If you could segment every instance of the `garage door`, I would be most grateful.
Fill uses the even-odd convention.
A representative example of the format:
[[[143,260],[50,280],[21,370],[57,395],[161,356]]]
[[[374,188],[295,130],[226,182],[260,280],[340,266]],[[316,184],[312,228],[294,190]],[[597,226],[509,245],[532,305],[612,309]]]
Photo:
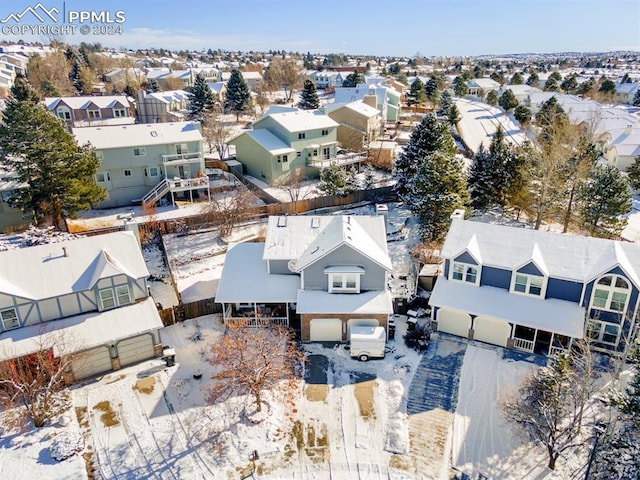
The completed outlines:
[[[129,365],[143,361],[153,357],[154,355],[153,343],[151,335],[145,334],[120,341],[117,345],[118,353],[120,360],[120,365],[123,366]]]
[[[342,341],[342,321],[339,319],[312,319],[310,323],[310,341],[335,341],[339,342]]]
[[[351,338],[350,337],[350,331],[351,327],[356,326],[370,326],[375,327],[379,326],[379,321],[376,319],[367,319],[361,318],[363,319],[349,319],[347,323],[347,339]]]
[[[108,347],[104,346],[92,349],[91,349],[81,353],[78,357],[72,361],[72,369],[75,380],[79,380],[100,374],[104,372],[112,370],[112,365]]]
[[[439,309],[437,315],[437,319],[438,331],[449,333],[466,338],[468,338],[469,330],[471,326],[471,318],[467,313],[446,309]]]
[[[474,326],[474,339],[488,343],[505,347],[510,336],[511,330],[509,323],[503,320],[490,317],[479,316],[475,319]]]

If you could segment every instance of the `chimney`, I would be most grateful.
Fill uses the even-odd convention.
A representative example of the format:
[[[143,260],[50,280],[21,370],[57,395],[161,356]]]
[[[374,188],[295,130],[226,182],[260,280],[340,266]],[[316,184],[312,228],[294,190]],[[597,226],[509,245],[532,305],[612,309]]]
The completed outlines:
[[[67,248],[66,247],[62,247],[63,252],[63,256],[65,257],[69,257],[68,256]]]

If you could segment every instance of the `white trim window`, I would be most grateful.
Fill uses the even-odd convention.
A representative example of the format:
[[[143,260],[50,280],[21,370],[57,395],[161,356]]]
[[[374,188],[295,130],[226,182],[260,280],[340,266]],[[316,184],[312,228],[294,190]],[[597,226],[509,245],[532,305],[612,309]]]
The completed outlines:
[[[546,291],[546,278],[541,276],[526,274],[524,273],[514,272],[512,279],[511,292],[540,298],[544,298]]]
[[[450,279],[456,281],[474,284],[475,285],[479,285],[480,275],[480,270],[479,266],[460,262],[453,261],[451,267]]]
[[[176,144],[176,154],[181,155],[187,154],[188,152],[188,144],[184,143],[180,144]]]
[[[615,275],[606,275],[597,280],[594,286],[590,305],[593,308],[615,312],[622,312],[626,311],[631,292],[631,288],[629,282],[621,276]]]
[[[159,176],[159,168],[157,167],[148,167],[144,169],[145,176],[151,177],[155,177]]]
[[[60,118],[64,120],[69,120],[71,119],[71,115],[69,110],[68,107],[58,107],[57,112],[57,116]]]
[[[133,174],[131,169],[124,169],[123,171],[124,177],[132,177]]]
[[[101,309],[104,310],[131,303],[131,299],[128,285],[121,285],[114,288],[107,288],[99,290]]]
[[[146,148],[144,147],[134,147],[133,150],[133,155],[136,156],[146,156]]]
[[[113,117],[116,118],[121,118],[126,116],[126,112],[125,109],[121,108],[117,109],[113,109]]]
[[[355,266],[337,266],[335,267],[329,267],[325,268],[325,272],[328,276],[328,289],[329,293],[360,293],[360,283],[361,277],[364,273],[364,268]]]
[[[88,118],[91,119],[101,119],[101,111],[98,109],[87,110],[88,114]]]
[[[109,172],[99,172],[95,174],[95,178],[97,183],[104,183],[110,181],[110,176]]]
[[[11,308],[0,311],[0,317],[2,321],[3,330],[10,330],[18,328],[20,325],[16,309],[14,308]]]
[[[604,322],[597,320],[589,320],[588,331],[589,337],[593,340],[602,343],[615,346],[618,345],[621,333],[620,325],[611,323]]]

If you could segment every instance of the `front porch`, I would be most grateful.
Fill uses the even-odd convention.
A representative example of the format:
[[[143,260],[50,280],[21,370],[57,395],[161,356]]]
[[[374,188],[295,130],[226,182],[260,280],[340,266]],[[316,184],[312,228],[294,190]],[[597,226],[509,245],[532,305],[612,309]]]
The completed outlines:
[[[532,328],[519,325],[515,325],[514,331],[512,339],[513,343],[513,348],[523,352],[540,354],[548,356],[553,356],[560,352],[570,349],[573,339],[567,336],[539,329]]]
[[[225,323],[230,322],[230,323],[237,322],[249,327],[270,326],[280,326],[289,327],[289,304],[285,303],[269,303],[248,302],[244,303],[223,303],[223,319]]]

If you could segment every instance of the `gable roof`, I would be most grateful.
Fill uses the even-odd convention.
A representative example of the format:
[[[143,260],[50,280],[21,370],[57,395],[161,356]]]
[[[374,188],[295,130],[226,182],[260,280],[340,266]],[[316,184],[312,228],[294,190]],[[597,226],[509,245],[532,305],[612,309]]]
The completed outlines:
[[[366,104],[361,100],[357,100],[352,102],[346,103],[334,103],[329,105],[325,107],[325,111],[329,114],[338,110],[347,109],[352,111],[360,115],[364,116],[368,118],[374,117],[381,114],[378,109]]]
[[[338,123],[320,111],[315,111],[295,109],[296,110],[274,113],[267,113],[253,124],[258,125],[261,121],[267,117],[271,118],[291,133],[328,128],[338,127]]]
[[[90,142],[97,150],[128,147],[158,145],[189,142],[197,142],[203,140],[199,128],[199,124],[195,122],[175,122],[171,123],[137,124],[131,125],[75,128],[71,130],[80,146]]]
[[[91,96],[69,97],[46,97],[44,100],[47,109],[51,111],[56,109],[61,103],[63,103],[73,110],[77,110],[88,109],[94,106],[101,109],[114,108],[120,105],[123,107],[129,107],[130,103],[126,95],[120,95],[118,96]]]
[[[0,252],[0,292],[34,300],[55,297],[92,288],[99,279],[114,275],[123,274],[131,278],[143,278],[149,275],[146,265],[136,238],[132,232],[116,232],[109,234],[87,237],[50,244]]]
[[[266,150],[275,155],[290,153],[296,151],[267,129],[262,128],[245,132],[242,133],[233,139],[233,142],[243,135],[247,135],[259,144]]]
[[[640,245],[634,243],[556,233],[473,221],[454,219],[451,225],[441,252],[443,258],[452,258],[466,248],[474,235],[476,237],[479,251],[482,258],[482,264],[512,270],[519,268],[532,261],[542,270],[551,277],[581,282],[587,281],[619,265],[629,276],[632,281],[640,288]]]

